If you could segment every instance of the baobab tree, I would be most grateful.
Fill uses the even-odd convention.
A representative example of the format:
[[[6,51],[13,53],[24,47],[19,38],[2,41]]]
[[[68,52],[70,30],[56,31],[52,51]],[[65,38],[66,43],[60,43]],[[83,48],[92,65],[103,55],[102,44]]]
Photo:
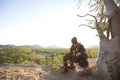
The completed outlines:
[[[90,16],[93,17],[94,21],[95,25],[94,23],[95,27],[93,27],[97,30],[100,41],[100,46],[99,53],[96,64],[98,73],[101,77],[104,80],[120,80],[120,8],[119,6],[120,0],[90,0],[90,2],[94,1],[95,3],[95,8],[92,10],[97,10],[101,11],[96,14],[98,15],[93,15],[89,14],[83,15],[85,16],[77,15],[80,17]],[[89,26],[87,27],[94,28],[90,26]],[[81,0],[80,0],[77,2],[81,2]],[[106,35],[105,33],[106,31]]]

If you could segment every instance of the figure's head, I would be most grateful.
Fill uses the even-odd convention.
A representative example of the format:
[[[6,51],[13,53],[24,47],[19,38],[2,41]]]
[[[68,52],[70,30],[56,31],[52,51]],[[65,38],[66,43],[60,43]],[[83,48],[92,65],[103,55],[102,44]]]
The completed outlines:
[[[71,40],[72,44],[76,44],[77,42],[77,38],[75,37],[74,36]]]

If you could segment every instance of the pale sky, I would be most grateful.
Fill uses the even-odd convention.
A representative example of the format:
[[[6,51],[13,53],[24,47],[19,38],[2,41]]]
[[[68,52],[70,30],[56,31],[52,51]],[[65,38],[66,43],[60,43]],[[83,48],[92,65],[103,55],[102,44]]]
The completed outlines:
[[[99,44],[99,39],[98,39],[96,30],[93,30],[87,27],[81,26],[82,27],[78,27],[79,24],[84,23],[85,23],[85,20],[82,18],[77,17],[77,14],[80,14],[85,15],[88,10],[87,8],[88,0],[84,1],[80,8],[81,9],[78,9],[77,4],[78,3],[73,1],[75,0],[0,0],[0,44],[6,45],[5,44],[24,45],[32,45],[37,44],[42,46],[45,47],[52,45],[57,45],[55,46],[66,48],[66,47],[69,48],[71,44],[71,38],[75,36],[78,38],[78,42],[81,42],[86,47]]]

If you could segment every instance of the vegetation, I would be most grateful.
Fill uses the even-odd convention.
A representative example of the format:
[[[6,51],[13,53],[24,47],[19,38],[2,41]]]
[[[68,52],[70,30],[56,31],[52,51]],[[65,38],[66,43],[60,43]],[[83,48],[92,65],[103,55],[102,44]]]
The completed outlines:
[[[90,48],[86,49],[86,51],[88,55],[89,58],[96,58],[98,55],[98,48]]]
[[[47,65],[52,66],[54,70],[58,70],[62,64],[63,62],[62,60],[64,55],[68,52],[69,52],[69,49],[65,48],[41,48],[33,49],[17,46],[13,46],[9,47],[6,47],[2,49],[0,49],[0,64],[10,63],[15,64],[34,64],[43,65]],[[90,49],[86,49],[87,51],[87,55],[88,53],[89,58],[93,58],[97,57],[98,50],[97,48],[94,48]]]

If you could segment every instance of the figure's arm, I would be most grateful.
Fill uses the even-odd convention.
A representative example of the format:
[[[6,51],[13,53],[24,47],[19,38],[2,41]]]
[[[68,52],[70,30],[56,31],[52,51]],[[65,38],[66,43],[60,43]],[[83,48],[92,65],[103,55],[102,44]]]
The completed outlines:
[[[85,51],[87,50],[83,47],[85,46],[80,43],[79,42],[76,46],[78,50],[78,52],[83,53],[87,52]]]
[[[78,53],[77,49],[75,45],[72,45],[70,49],[70,53],[78,54],[76,53]]]

